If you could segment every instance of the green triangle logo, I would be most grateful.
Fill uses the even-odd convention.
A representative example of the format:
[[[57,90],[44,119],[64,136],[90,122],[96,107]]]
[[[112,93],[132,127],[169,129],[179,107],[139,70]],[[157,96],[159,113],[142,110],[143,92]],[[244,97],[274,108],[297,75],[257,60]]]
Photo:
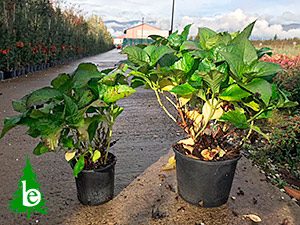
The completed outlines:
[[[47,209],[45,205],[44,195],[40,192],[40,185],[37,181],[37,178],[35,173],[30,162],[29,158],[27,157],[25,166],[23,170],[23,175],[20,179],[18,183],[18,188],[9,203],[9,208],[12,212],[17,213],[26,213],[28,220],[33,213],[47,214]]]

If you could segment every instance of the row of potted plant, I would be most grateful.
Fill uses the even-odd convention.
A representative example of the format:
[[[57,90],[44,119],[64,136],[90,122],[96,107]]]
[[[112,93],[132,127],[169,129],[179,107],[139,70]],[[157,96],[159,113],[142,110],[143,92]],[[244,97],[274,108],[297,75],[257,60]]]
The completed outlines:
[[[208,28],[199,28],[199,41],[188,41],[190,25],[186,26],[182,33],[175,32],[168,37],[153,36],[155,42],[149,45],[133,46],[126,47],[122,52],[128,56],[127,62],[116,68],[99,71],[94,64],[81,64],[73,74],[61,74],[51,82],[51,86],[39,89],[12,103],[18,115],[5,119],[3,128],[0,138],[15,126],[24,125],[28,127],[28,135],[41,139],[33,152],[37,155],[64,149],[66,159],[72,167],[76,178],[78,198],[83,204],[95,205],[108,201],[113,197],[114,169],[116,158],[109,151],[112,145],[112,127],[123,108],[117,105],[117,101],[134,93],[136,87],[142,86],[153,90],[161,107],[170,118],[185,131],[187,137],[172,146],[175,153],[178,190],[180,196],[189,203],[207,207],[217,207],[227,202],[237,163],[240,157],[243,143],[255,132],[269,139],[260,127],[260,121],[267,119],[275,108],[292,107],[297,104],[289,101],[285,94],[270,79],[281,70],[280,66],[273,63],[260,61],[259,58],[264,55],[263,50],[256,50],[248,39],[255,23],[252,23],[241,32],[231,34],[227,32],[218,33]],[[175,107],[177,113],[173,114],[171,108]],[[164,104],[163,97],[169,104]]]
[[[84,17],[80,11],[73,7],[63,7],[56,2],[51,1],[33,0],[27,0],[26,3],[14,0],[4,0],[0,5],[0,71],[7,72],[15,70],[19,70],[30,65],[39,65],[68,59],[80,56],[94,55],[109,50],[113,47],[113,43],[112,38],[101,18],[96,16],[88,17]]]

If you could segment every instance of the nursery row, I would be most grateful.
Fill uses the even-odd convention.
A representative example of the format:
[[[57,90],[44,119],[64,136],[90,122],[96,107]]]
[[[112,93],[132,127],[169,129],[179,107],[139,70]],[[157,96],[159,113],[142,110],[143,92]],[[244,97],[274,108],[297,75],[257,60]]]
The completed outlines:
[[[3,0],[0,5],[0,71],[27,70],[29,66],[47,64],[76,57],[97,54],[108,50],[113,47],[112,38],[100,17],[94,16],[87,18],[83,17],[80,12],[73,7],[62,10],[60,6],[49,1],[37,0],[27,0],[23,1],[11,0]]]

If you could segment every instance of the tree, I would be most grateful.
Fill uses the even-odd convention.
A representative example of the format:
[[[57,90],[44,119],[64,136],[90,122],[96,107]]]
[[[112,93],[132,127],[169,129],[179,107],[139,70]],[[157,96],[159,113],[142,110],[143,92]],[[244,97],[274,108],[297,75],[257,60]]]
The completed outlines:
[[[45,206],[45,201],[43,195],[39,190],[41,185],[37,181],[37,177],[33,170],[29,160],[29,158],[26,159],[26,164],[23,170],[23,175],[20,179],[18,183],[18,188],[14,194],[12,199],[9,203],[10,210],[16,213],[26,213],[28,220],[32,213],[36,212],[42,214],[47,214],[47,209]],[[31,205],[32,206],[28,206],[28,204]]]

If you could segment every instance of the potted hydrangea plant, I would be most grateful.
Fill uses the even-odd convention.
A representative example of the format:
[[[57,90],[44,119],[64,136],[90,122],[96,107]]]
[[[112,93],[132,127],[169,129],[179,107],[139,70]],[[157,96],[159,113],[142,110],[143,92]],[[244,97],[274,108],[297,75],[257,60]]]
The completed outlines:
[[[241,32],[230,33],[226,32],[218,33],[208,28],[200,28],[196,40],[188,40],[188,36],[191,25],[186,26],[181,34],[175,32],[168,37],[152,36],[155,42],[147,46],[134,46],[126,47],[123,51],[128,57],[127,64],[131,71],[129,75],[133,76],[132,83],[134,87],[144,85],[155,92],[158,102],[167,115],[185,131],[187,138],[179,141],[172,146],[175,153],[177,181],[179,195],[185,200],[190,203],[207,207],[217,207],[227,202],[240,152],[244,142],[255,132],[268,139],[267,135],[260,129],[261,121],[269,117],[274,109],[278,108],[295,106],[295,102],[290,102],[287,97],[272,81],[272,77],[281,70],[279,65],[258,60],[265,54],[264,49],[256,50],[249,39],[255,22],[249,25]]]
[[[112,128],[117,118],[124,109],[116,104],[118,100],[130,95],[136,91],[133,88],[129,87],[122,71],[117,68],[98,71],[96,65],[89,63],[84,63],[79,65],[73,74],[61,74],[51,81],[51,86],[39,89],[25,96],[19,100],[13,102],[13,108],[20,114],[5,119],[3,128],[0,139],[12,128],[20,125],[29,127],[27,134],[34,138],[38,138],[41,140],[33,151],[34,155],[39,155],[50,152],[61,150],[65,151],[65,158],[72,166],[76,182],[78,198],[82,204],[95,205],[103,203],[113,198],[114,188],[114,167],[116,162],[116,158],[109,150],[113,143],[111,140],[112,136]]]

